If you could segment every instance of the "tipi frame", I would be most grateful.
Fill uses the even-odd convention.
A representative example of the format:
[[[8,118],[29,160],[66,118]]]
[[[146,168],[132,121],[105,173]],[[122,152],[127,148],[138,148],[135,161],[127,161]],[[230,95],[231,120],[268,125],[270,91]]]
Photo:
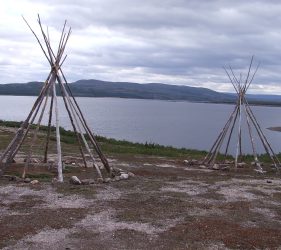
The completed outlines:
[[[229,66],[229,69],[224,68],[227,75],[235,90],[237,94],[237,99],[235,107],[225,125],[206,156],[203,161],[203,164],[213,167],[217,160],[218,155],[222,147],[223,143],[226,143],[224,154],[223,153],[224,158],[223,162],[225,163],[228,154],[230,142],[233,136],[233,131],[237,123],[238,131],[238,135],[236,147],[235,159],[234,163],[236,168],[237,168],[242,157],[242,113],[244,112],[246,118],[246,122],[250,139],[253,154],[254,158],[254,164],[258,171],[263,171],[261,162],[259,161],[257,152],[256,145],[253,134],[253,130],[255,130],[266,152],[270,157],[275,168],[279,170],[280,162],[273,150],[262,130],[246,98],[246,93],[252,82],[254,78],[259,67],[259,65],[257,65],[256,69],[252,72],[253,61],[254,57],[252,57],[246,77],[244,81],[242,79],[242,73],[238,78],[235,74],[231,66]]]
[[[45,111],[49,106],[48,126],[44,151],[44,162],[48,163],[48,155],[51,129],[52,125],[52,121],[55,117],[56,137],[58,182],[63,182],[63,169],[61,145],[58,102],[57,97],[57,90],[59,89],[74,132],[79,145],[79,149],[83,160],[84,166],[87,167],[86,156],[84,150],[88,154],[98,174],[99,178],[103,179],[103,175],[92,151],[92,147],[97,154],[110,177],[113,175],[113,168],[109,166],[107,159],[102,152],[92,131],[88,125],[80,108],[71,90],[64,74],[62,70],[62,66],[67,56],[64,52],[71,33],[71,28],[66,28],[67,21],[64,23],[59,42],[56,54],[50,45],[49,31],[45,32],[41,23],[40,16],[38,15],[38,22],[43,39],[42,43],[39,38],[23,16],[23,18],[39,44],[44,54],[50,65],[51,70],[46,80],[43,85],[42,89],[26,119],[21,125],[10,143],[0,157],[0,176],[3,174],[5,169],[13,162],[16,155],[30,132],[33,131],[33,135],[25,163],[22,176],[24,178],[26,174],[28,166],[30,165],[34,146],[38,138],[38,133]],[[35,129],[31,130],[32,124],[36,124]]]

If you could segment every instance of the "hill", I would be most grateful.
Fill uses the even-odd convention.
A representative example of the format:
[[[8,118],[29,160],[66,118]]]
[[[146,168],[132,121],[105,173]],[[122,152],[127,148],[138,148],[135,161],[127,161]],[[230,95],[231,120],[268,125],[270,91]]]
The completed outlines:
[[[182,101],[199,102],[222,103],[233,103],[236,98],[235,94],[217,92],[206,88],[200,88],[187,86],[171,85],[159,83],[152,83],[142,84],[127,82],[115,82],[103,81],[91,79],[92,80],[80,80],[69,84],[72,91],[75,96],[84,97],[109,97],[128,98],[147,99],[170,100],[178,100]],[[43,82],[31,82],[27,83],[22,83],[0,84],[0,95],[34,96],[38,95],[42,86]],[[273,95],[247,95],[249,101],[254,104],[275,105],[281,105],[281,96]]]

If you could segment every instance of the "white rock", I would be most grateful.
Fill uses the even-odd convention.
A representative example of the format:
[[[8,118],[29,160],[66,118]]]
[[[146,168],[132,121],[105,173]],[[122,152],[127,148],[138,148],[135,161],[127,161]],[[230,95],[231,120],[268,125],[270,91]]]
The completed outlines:
[[[32,185],[38,184],[40,182],[38,180],[34,180],[30,182]]]
[[[129,175],[125,173],[122,173],[120,176],[120,180],[124,180],[129,178]]]
[[[254,169],[254,171],[260,174],[262,174],[266,173],[266,171],[259,169]]]
[[[237,167],[239,168],[242,168],[246,166],[246,163],[244,162],[239,162],[241,163],[237,163]]]
[[[131,177],[135,177],[135,174],[131,172],[128,172],[128,176]]]
[[[70,183],[76,185],[81,185],[81,182],[77,176],[72,176],[70,179]]]
[[[208,168],[204,165],[199,165],[198,168],[203,169],[205,169]]]
[[[184,160],[183,163],[188,165],[189,163],[189,161],[188,160]]]
[[[212,167],[213,170],[219,170],[220,168],[221,167],[217,164],[214,164]]]

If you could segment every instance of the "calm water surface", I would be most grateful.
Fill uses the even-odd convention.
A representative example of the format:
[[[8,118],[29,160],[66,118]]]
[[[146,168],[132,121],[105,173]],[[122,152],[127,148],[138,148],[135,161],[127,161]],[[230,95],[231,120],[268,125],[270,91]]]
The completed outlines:
[[[217,104],[204,104],[184,102],[176,102],[153,100],[121,99],[116,98],[76,98],[90,126],[94,131],[97,134],[118,139],[123,139],[135,142],[150,142],[178,147],[183,147],[195,149],[205,150],[209,149],[224,125],[234,107],[233,105]],[[35,97],[17,96],[0,96],[0,119],[21,121],[25,119],[33,104]],[[281,152],[281,133],[267,130],[266,128],[272,126],[281,126],[281,108],[277,107],[252,107],[253,110],[274,150],[277,152]],[[61,98],[59,98],[61,125],[68,129],[72,129],[69,120]],[[244,137],[244,152],[250,153],[250,142],[245,132]],[[234,142],[231,149],[234,153],[235,147]],[[262,147],[258,146],[258,151],[263,152]],[[244,131],[248,132],[246,125]]]

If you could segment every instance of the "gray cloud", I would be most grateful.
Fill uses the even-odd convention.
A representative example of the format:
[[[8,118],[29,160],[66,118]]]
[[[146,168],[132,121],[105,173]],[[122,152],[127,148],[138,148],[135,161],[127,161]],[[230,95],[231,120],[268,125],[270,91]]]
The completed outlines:
[[[42,80],[46,71],[47,63],[31,34],[21,19],[20,14],[25,15],[32,25],[35,25],[36,14],[35,10],[39,12],[43,22],[50,26],[51,39],[58,39],[60,29],[66,18],[73,29],[73,34],[69,42],[67,52],[69,56],[64,66],[70,81],[86,78],[95,78],[116,81],[161,82],[173,84],[182,84],[207,87],[221,91],[233,91],[221,66],[231,64],[237,72],[245,71],[249,63],[250,57],[254,54],[261,65],[252,88],[252,92],[268,92],[272,91],[281,93],[280,76],[281,34],[280,30],[281,18],[281,2],[272,0],[268,1],[256,0],[244,1],[206,0],[201,1],[189,0],[145,0],[141,1],[131,0],[83,0],[79,1],[69,0],[24,0],[24,8],[15,4],[13,12],[4,13],[10,22],[0,22],[0,52],[1,82],[23,82],[29,80]]]

